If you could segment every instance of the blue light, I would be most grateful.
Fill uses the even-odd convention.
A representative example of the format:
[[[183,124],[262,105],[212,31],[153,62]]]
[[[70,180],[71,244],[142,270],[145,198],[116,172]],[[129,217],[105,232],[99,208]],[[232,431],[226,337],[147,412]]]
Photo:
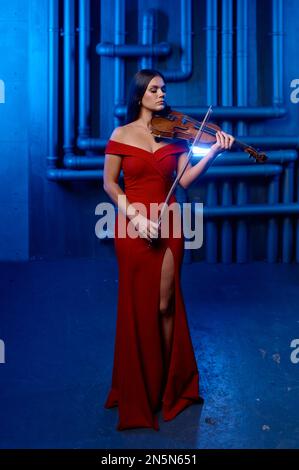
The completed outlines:
[[[204,157],[210,151],[210,147],[206,147],[194,146],[192,150],[193,155],[197,157]]]

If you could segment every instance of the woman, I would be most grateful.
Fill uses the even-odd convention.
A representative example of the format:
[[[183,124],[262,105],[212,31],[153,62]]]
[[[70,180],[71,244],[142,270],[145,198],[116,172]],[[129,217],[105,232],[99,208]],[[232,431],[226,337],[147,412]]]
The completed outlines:
[[[136,73],[131,84],[127,112],[127,124],[114,129],[106,148],[104,175],[104,189],[118,208],[115,227],[115,247],[119,272],[118,305],[112,385],[105,404],[107,409],[118,405],[119,415],[117,430],[141,427],[150,427],[159,430],[156,412],[161,409],[165,421],[172,419],[185,408],[193,403],[202,402],[198,387],[199,375],[192,345],[180,283],[180,275],[184,246],[184,237],[173,235],[174,217],[170,221],[169,237],[158,238],[158,243],[152,243],[159,234],[157,219],[150,216],[150,203],[163,204],[173,181],[175,172],[180,172],[187,159],[187,145],[183,142],[156,141],[151,133],[151,120],[153,113],[163,113],[167,109],[165,101],[166,87],[163,75],[155,70],[143,69]],[[180,181],[181,187],[186,188],[206,170],[220,152],[230,148],[233,142],[233,137],[223,132],[217,132],[217,140],[205,157],[194,166],[189,164]],[[118,183],[121,168],[124,175],[124,193]],[[168,205],[177,200],[173,194]]]

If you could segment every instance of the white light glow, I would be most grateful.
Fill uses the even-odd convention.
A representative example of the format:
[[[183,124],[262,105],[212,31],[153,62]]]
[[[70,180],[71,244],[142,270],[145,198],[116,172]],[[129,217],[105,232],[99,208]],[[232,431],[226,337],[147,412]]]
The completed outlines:
[[[192,150],[193,155],[198,157],[202,157],[206,155],[210,150],[210,148],[208,147],[204,147],[194,146]]]

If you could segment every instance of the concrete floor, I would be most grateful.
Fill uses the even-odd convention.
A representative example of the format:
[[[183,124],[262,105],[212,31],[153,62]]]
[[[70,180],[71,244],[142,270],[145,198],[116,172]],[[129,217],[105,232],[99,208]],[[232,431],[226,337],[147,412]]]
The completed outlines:
[[[0,264],[1,285],[0,339],[5,341],[6,363],[0,365],[0,448],[156,448],[189,449],[200,448],[299,448],[299,365],[290,361],[292,339],[299,338],[299,266],[256,263],[241,265],[208,265],[201,263],[183,264],[182,283],[189,324],[201,378],[201,395],[205,400],[204,405],[192,405],[171,421],[165,423],[160,416],[160,431],[143,429],[116,431],[117,409],[104,409],[103,405],[110,385],[113,355],[116,315],[117,268],[115,260],[102,261],[92,259],[71,259]]]

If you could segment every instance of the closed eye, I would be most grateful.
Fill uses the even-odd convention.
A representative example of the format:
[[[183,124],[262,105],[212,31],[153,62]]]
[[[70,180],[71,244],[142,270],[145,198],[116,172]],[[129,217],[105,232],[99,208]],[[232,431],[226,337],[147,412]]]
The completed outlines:
[[[166,93],[166,89],[167,88],[163,87],[160,89],[165,93]],[[157,88],[153,89],[151,89],[151,92],[155,93],[157,90]]]

